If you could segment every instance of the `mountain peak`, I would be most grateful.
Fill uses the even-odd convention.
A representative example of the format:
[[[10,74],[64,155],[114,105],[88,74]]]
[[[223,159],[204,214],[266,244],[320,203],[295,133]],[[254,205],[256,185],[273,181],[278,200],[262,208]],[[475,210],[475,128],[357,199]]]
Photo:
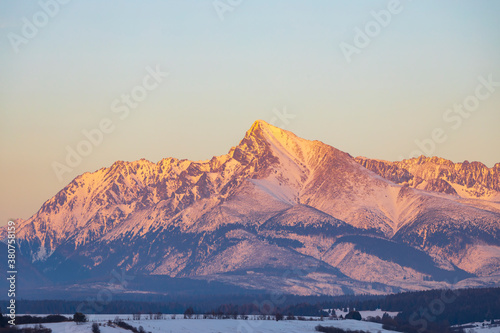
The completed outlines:
[[[293,133],[270,124],[262,120],[256,120],[251,127],[246,133],[244,140],[247,139],[254,141],[256,138],[258,141],[263,140],[269,143],[274,142],[283,144],[291,140],[294,141],[298,140],[305,141],[309,141],[298,137]]]
[[[258,127],[260,126],[264,127],[269,126],[273,126],[271,125],[265,121],[260,119],[256,119],[258,120],[255,120],[250,129],[251,131],[254,127]]]
[[[266,122],[262,120],[256,120],[252,125],[251,127],[246,133],[245,137],[262,137],[266,135],[264,134],[270,134],[283,132],[284,130],[281,129]]]
[[[250,129],[246,132],[245,136],[238,146],[240,148],[246,151],[251,151],[260,155],[264,152],[269,152],[273,151],[276,157],[276,154],[295,155],[301,150],[301,146],[308,145],[313,141],[306,140],[298,137],[293,133],[270,124],[262,120],[256,120],[252,125]]]

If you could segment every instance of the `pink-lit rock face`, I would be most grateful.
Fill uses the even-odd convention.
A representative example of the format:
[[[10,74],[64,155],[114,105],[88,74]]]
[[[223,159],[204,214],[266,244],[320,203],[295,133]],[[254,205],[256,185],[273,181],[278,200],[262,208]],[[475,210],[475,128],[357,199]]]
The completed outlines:
[[[500,189],[500,165],[498,162],[492,169],[479,162],[472,162],[454,163],[448,160],[436,157],[427,158],[422,156],[420,157],[407,160],[392,162],[357,157],[356,161],[368,169],[387,179],[399,184],[409,185],[410,187],[449,194],[458,195],[464,198],[476,198],[488,200],[497,200]]]
[[[46,272],[48,281],[56,276],[68,283],[89,276],[99,277],[115,269],[124,269],[133,274],[156,275],[214,280],[251,289],[279,290],[296,294],[386,293],[393,291],[444,287],[456,282],[458,286],[476,286],[499,280],[493,277],[500,274],[500,239],[499,164],[490,169],[478,162],[453,163],[436,157],[390,162],[353,157],[321,142],[302,139],[289,132],[257,120],[238,145],[230,149],[228,154],[197,162],[167,158],[155,163],[145,160],[130,162],[116,162],[112,166],[79,176],[48,201],[28,220],[18,222],[18,235],[21,253],[30,259],[37,268]]]

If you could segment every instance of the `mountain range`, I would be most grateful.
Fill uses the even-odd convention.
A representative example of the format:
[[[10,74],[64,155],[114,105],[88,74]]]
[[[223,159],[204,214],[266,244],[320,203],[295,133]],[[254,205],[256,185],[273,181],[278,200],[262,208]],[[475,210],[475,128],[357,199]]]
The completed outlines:
[[[401,291],[454,287],[500,286],[500,162],[490,168],[479,162],[456,163],[437,157],[422,157],[393,162],[352,156],[324,143],[300,138],[290,132],[258,120],[251,127],[237,146],[231,148],[227,154],[198,162],[168,158],[155,163],[145,160],[130,162],[119,161],[108,167],[80,175],[42,205],[39,211],[28,220],[17,220],[18,251],[29,278],[24,276],[25,290],[51,293],[57,290],[69,293],[94,289],[97,283],[106,283],[114,270],[136,277],[131,285],[119,286],[129,293],[167,294],[177,292],[172,286],[184,280],[190,293],[196,293],[209,286],[229,291],[268,292],[273,291],[301,295],[383,294]]]

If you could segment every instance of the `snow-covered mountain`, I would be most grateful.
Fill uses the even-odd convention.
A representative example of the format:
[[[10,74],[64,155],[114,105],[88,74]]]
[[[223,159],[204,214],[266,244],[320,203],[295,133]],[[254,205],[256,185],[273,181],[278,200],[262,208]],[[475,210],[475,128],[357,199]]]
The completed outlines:
[[[478,162],[456,164],[434,157],[392,162],[355,158],[322,142],[306,140],[259,120],[254,123],[241,142],[224,155],[200,162],[167,158],[155,163],[145,160],[115,163],[110,167],[81,175],[45,203],[33,217],[19,223],[17,234],[21,254],[29,259],[47,278],[60,284],[99,278],[116,269],[143,276],[215,281],[248,289],[275,290],[297,294],[385,293],[403,290],[422,289],[449,286],[480,286],[500,283],[500,163],[490,169]],[[137,287],[148,291],[148,285]]]

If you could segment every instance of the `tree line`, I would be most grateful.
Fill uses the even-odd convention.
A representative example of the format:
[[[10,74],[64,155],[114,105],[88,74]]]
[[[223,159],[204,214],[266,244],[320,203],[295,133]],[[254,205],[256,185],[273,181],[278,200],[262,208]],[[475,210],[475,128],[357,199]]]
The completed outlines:
[[[342,309],[371,310],[380,309],[401,313],[394,319],[397,323],[386,323],[387,325],[400,326],[407,322],[417,327],[424,325],[424,320],[428,327],[441,324],[446,325],[454,325],[489,320],[500,319],[500,288],[472,288],[453,290],[438,290],[407,292],[382,296],[368,296],[312,297],[286,296],[286,301],[279,307],[267,308],[258,305],[265,303],[266,295],[232,297],[230,302],[225,302],[227,298],[203,296],[198,298],[191,296],[182,300],[158,302],[142,302],[122,300],[111,301],[103,305],[101,313],[110,314],[143,314],[158,318],[158,314],[166,313],[173,314],[185,314],[186,309],[191,309],[191,315],[209,315],[214,318],[251,315],[262,315],[266,316],[278,314],[285,316],[330,316],[330,313],[323,312],[322,309]],[[49,313],[53,314],[74,313],[81,303],[77,301],[41,300],[28,301],[20,300],[19,304],[20,308],[19,312],[30,313]],[[7,303],[3,300],[0,304],[5,310]],[[52,321],[57,317],[50,317]]]

